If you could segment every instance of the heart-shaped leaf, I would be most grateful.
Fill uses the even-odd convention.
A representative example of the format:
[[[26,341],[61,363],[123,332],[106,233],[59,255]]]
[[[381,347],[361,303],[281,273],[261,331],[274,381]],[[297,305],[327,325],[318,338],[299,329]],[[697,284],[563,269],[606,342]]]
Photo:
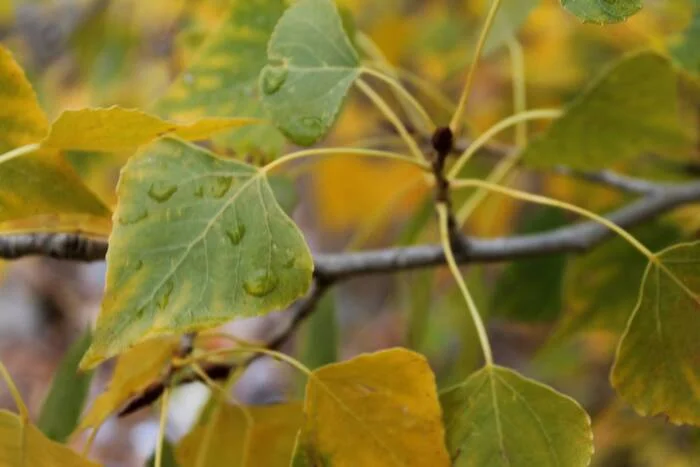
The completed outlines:
[[[448,466],[449,460],[444,445],[444,435],[433,374],[425,358],[419,354],[403,349],[392,349],[372,354],[362,355],[345,362],[328,365],[315,370],[309,378],[307,385],[304,411],[305,421],[298,439],[294,465],[361,465]]]
[[[344,30],[341,18],[333,0],[299,0],[286,11],[275,28],[268,47],[269,64],[261,71],[260,84],[264,103],[269,115],[281,131],[294,142],[301,145],[311,145],[323,137],[335,122],[349,88],[360,73],[358,56]]]
[[[605,24],[622,22],[642,9],[642,0],[561,0],[562,6],[584,22],[588,23]]]
[[[595,83],[569,106],[564,116],[554,122],[543,135],[533,140],[524,151],[523,159],[531,165],[539,167],[561,164],[582,169],[602,169],[617,161],[628,160],[646,152],[677,152],[684,149],[689,141],[682,131],[679,119],[676,91],[676,76],[668,59],[653,52],[643,52],[627,56],[605,72]]]
[[[506,368],[495,366],[486,366],[469,377],[462,383],[443,392],[440,398],[443,409],[448,449],[454,466],[553,467],[581,467],[589,465],[593,451],[591,424],[588,415],[575,401],[538,382],[528,379]]]
[[[700,288],[700,243],[678,245],[664,250],[657,255],[659,263],[650,263],[647,267],[642,283],[639,300],[620,342],[611,376],[612,384],[624,399],[634,406],[636,410],[645,415],[665,414],[673,423],[688,423],[700,425],[700,359],[700,319],[700,299],[697,292]]]
[[[107,256],[107,284],[92,346],[82,362],[83,367],[90,367],[140,341],[157,335],[187,332],[209,328],[238,317],[257,316],[286,306],[306,292],[311,282],[313,261],[302,234],[277,203],[263,171],[241,162],[219,158],[215,154],[175,139],[166,138],[152,143],[134,156],[123,169],[118,188],[119,201]]]
[[[210,35],[192,64],[185,69],[155,106],[155,111],[162,116],[184,121],[205,117],[263,117],[264,113],[258,93],[258,79],[260,72],[267,62],[267,45],[273,30],[286,7],[284,0],[233,1],[229,12],[219,28]],[[284,139],[274,126],[268,123],[241,128],[214,136],[215,143],[242,153],[252,153],[261,152],[268,156],[275,156],[281,152]]]

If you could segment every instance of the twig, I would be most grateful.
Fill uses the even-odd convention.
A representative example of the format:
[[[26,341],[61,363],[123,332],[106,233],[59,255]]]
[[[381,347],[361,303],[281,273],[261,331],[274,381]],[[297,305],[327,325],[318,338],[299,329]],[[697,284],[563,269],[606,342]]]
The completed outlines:
[[[279,350],[295,332],[303,321],[312,313],[322,296],[331,284],[321,279],[315,279],[307,295],[293,304],[288,311],[290,319],[282,328],[264,347],[271,350]],[[118,414],[121,417],[131,414],[152,404],[159,399],[173,378],[174,373],[169,371],[169,374],[161,380],[153,383],[138,395],[131,399]],[[202,366],[203,370],[207,377],[213,380],[222,380],[227,379],[230,373],[236,368],[236,364],[211,364]],[[179,385],[203,380],[195,373],[190,373],[176,380]],[[262,354],[255,354],[241,365],[247,366],[262,356]],[[191,337],[188,342],[183,340],[182,348],[189,342],[191,350]]]
[[[657,192],[664,189],[665,185],[654,183],[639,179],[628,177],[606,170],[595,172],[590,172],[582,171],[563,166],[559,166],[554,169],[556,173],[577,178],[591,182],[601,184],[623,191],[635,194],[649,194]]]

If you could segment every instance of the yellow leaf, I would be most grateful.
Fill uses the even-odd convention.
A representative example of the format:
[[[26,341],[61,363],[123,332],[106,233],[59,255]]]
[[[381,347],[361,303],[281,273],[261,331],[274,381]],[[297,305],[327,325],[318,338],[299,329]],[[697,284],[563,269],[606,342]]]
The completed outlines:
[[[214,133],[227,129],[239,127],[257,122],[255,118],[203,118],[190,123],[180,123],[164,120],[139,110],[114,107],[107,108],[87,109],[64,111],[51,126],[48,137],[41,143],[46,148],[111,151],[138,147],[156,138],[167,135],[176,136],[189,140],[205,139]]]
[[[22,69],[14,60],[11,53],[7,49],[0,45],[0,153],[25,145],[36,142],[45,136],[48,126],[45,115],[39,105],[35,94]]]
[[[99,465],[81,457],[69,448],[49,439],[34,426],[26,423],[17,415],[5,410],[0,410],[0,465],[4,466],[43,467],[74,467],[96,466]]]
[[[305,406],[305,422],[300,433],[294,465],[332,465],[337,467],[350,466],[446,466],[450,463],[445,444],[444,432],[433,374],[424,356],[405,349],[391,349],[372,354],[362,355],[351,360],[322,367],[312,373],[307,384]]]
[[[161,337],[146,341],[125,352],[120,356],[108,387],[94,402],[77,429],[78,432],[90,427],[96,427],[103,423],[110,415],[121,408],[123,404],[146,388],[152,383],[158,379],[176,350],[179,342],[178,337]]]
[[[211,407],[208,416],[204,416],[188,435],[183,438],[176,448],[176,453],[179,464],[183,467],[196,466],[201,467],[226,465],[249,466],[267,466],[288,465],[294,447],[295,437],[302,421],[301,402],[277,405],[242,408],[238,406],[223,404]],[[251,418],[247,419],[244,409]]]

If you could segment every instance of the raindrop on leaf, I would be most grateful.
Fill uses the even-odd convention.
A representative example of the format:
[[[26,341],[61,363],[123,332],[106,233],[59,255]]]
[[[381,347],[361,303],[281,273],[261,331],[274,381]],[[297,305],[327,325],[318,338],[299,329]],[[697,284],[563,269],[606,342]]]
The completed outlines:
[[[273,291],[276,287],[278,282],[276,277],[270,272],[264,269],[254,271],[249,278],[244,282],[243,287],[247,294],[257,297],[262,297]]]
[[[120,224],[125,225],[130,225],[135,224],[147,218],[149,213],[145,207],[133,207],[131,208],[124,208],[119,214],[118,220]]]
[[[286,67],[282,66],[266,66],[262,73],[262,84],[261,84],[263,93],[267,95],[273,95],[280,89],[287,79],[288,71]]]
[[[148,192],[148,196],[155,201],[159,203],[163,203],[170,199],[173,195],[178,189],[176,185],[174,185],[164,182],[156,182],[151,185]]]
[[[226,234],[230,241],[234,246],[240,244],[246,232],[246,227],[242,224],[238,224],[235,228],[226,230]]]

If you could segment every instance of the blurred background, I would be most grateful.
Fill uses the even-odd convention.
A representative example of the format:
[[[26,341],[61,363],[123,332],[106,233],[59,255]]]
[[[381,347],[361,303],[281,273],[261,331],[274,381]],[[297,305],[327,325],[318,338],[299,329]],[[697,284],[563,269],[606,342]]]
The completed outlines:
[[[596,447],[595,466],[700,466],[700,433],[695,429],[674,427],[661,418],[641,418],[615,396],[607,380],[615,345],[636,300],[645,261],[623,242],[614,239],[588,254],[551,256],[509,264],[471,265],[464,270],[483,314],[487,315],[496,361],[549,384],[578,400],[593,417]],[[230,0],[0,0],[0,42],[10,48],[26,71],[50,120],[66,109],[115,105],[147,109],[196,55],[199,45],[225,16]],[[442,388],[459,381],[480,365],[480,351],[465,306],[447,270],[439,269],[353,279],[335,287],[285,350],[312,367],[394,345],[414,348],[428,356]],[[559,107],[572,99],[611,62],[627,52],[647,47],[663,50],[674,43],[691,22],[692,1],[647,0],[643,11],[624,24],[602,27],[581,24],[554,0],[542,0],[518,30],[518,41],[494,41],[478,71],[467,118],[473,136],[513,112],[513,53],[523,55],[528,108]],[[403,244],[437,242],[429,190],[421,183],[421,174],[403,165],[348,157],[334,157],[292,168],[279,182],[278,197],[305,233],[313,252],[339,252]],[[39,258],[0,263],[0,358],[7,366],[34,415],[39,410],[55,370],[67,348],[97,316],[104,284],[105,263],[82,264]],[[391,64],[402,67],[407,83],[439,123],[448,123],[489,1],[483,0],[337,0],[353,15],[357,28],[373,40]],[[100,431],[93,455],[107,466],[140,466],[151,455],[157,434],[157,410],[146,409],[122,419],[111,418]],[[547,229],[577,220],[568,215],[490,195],[472,216],[465,230],[473,235],[492,237]],[[599,212],[622,205],[630,198],[608,189],[552,174],[517,171],[510,184],[563,199]],[[396,146],[396,135],[363,96],[354,92],[326,145]],[[298,377],[277,363],[262,358],[251,367],[236,389],[239,400],[255,405],[300,395]],[[113,207],[119,170],[131,153],[66,152],[65,156],[94,192]],[[679,240],[697,237],[700,217],[697,206],[678,210],[633,232],[649,246],[657,250]],[[208,394],[204,387],[194,384],[175,392],[168,429],[170,440],[183,436]],[[262,318],[232,323],[225,329],[247,339],[264,339],[276,329],[278,312]],[[678,179],[645,158],[618,170],[653,179]],[[699,125],[697,94],[685,91],[679,96],[689,128]],[[113,364],[101,366],[91,387],[91,400],[105,388]],[[475,158],[467,172],[484,177],[495,162],[487,155]],[[412,86],[416,76],[431,83],[433,98]],[[11,399],[2,385],[0,406],[14,410]],[[499,143],[512,146],[514,135],[507,131],[499,135]],[[259,160],[249,154],[224,153],[228,156]],[[531,123],[531,135],[545,124]]]

